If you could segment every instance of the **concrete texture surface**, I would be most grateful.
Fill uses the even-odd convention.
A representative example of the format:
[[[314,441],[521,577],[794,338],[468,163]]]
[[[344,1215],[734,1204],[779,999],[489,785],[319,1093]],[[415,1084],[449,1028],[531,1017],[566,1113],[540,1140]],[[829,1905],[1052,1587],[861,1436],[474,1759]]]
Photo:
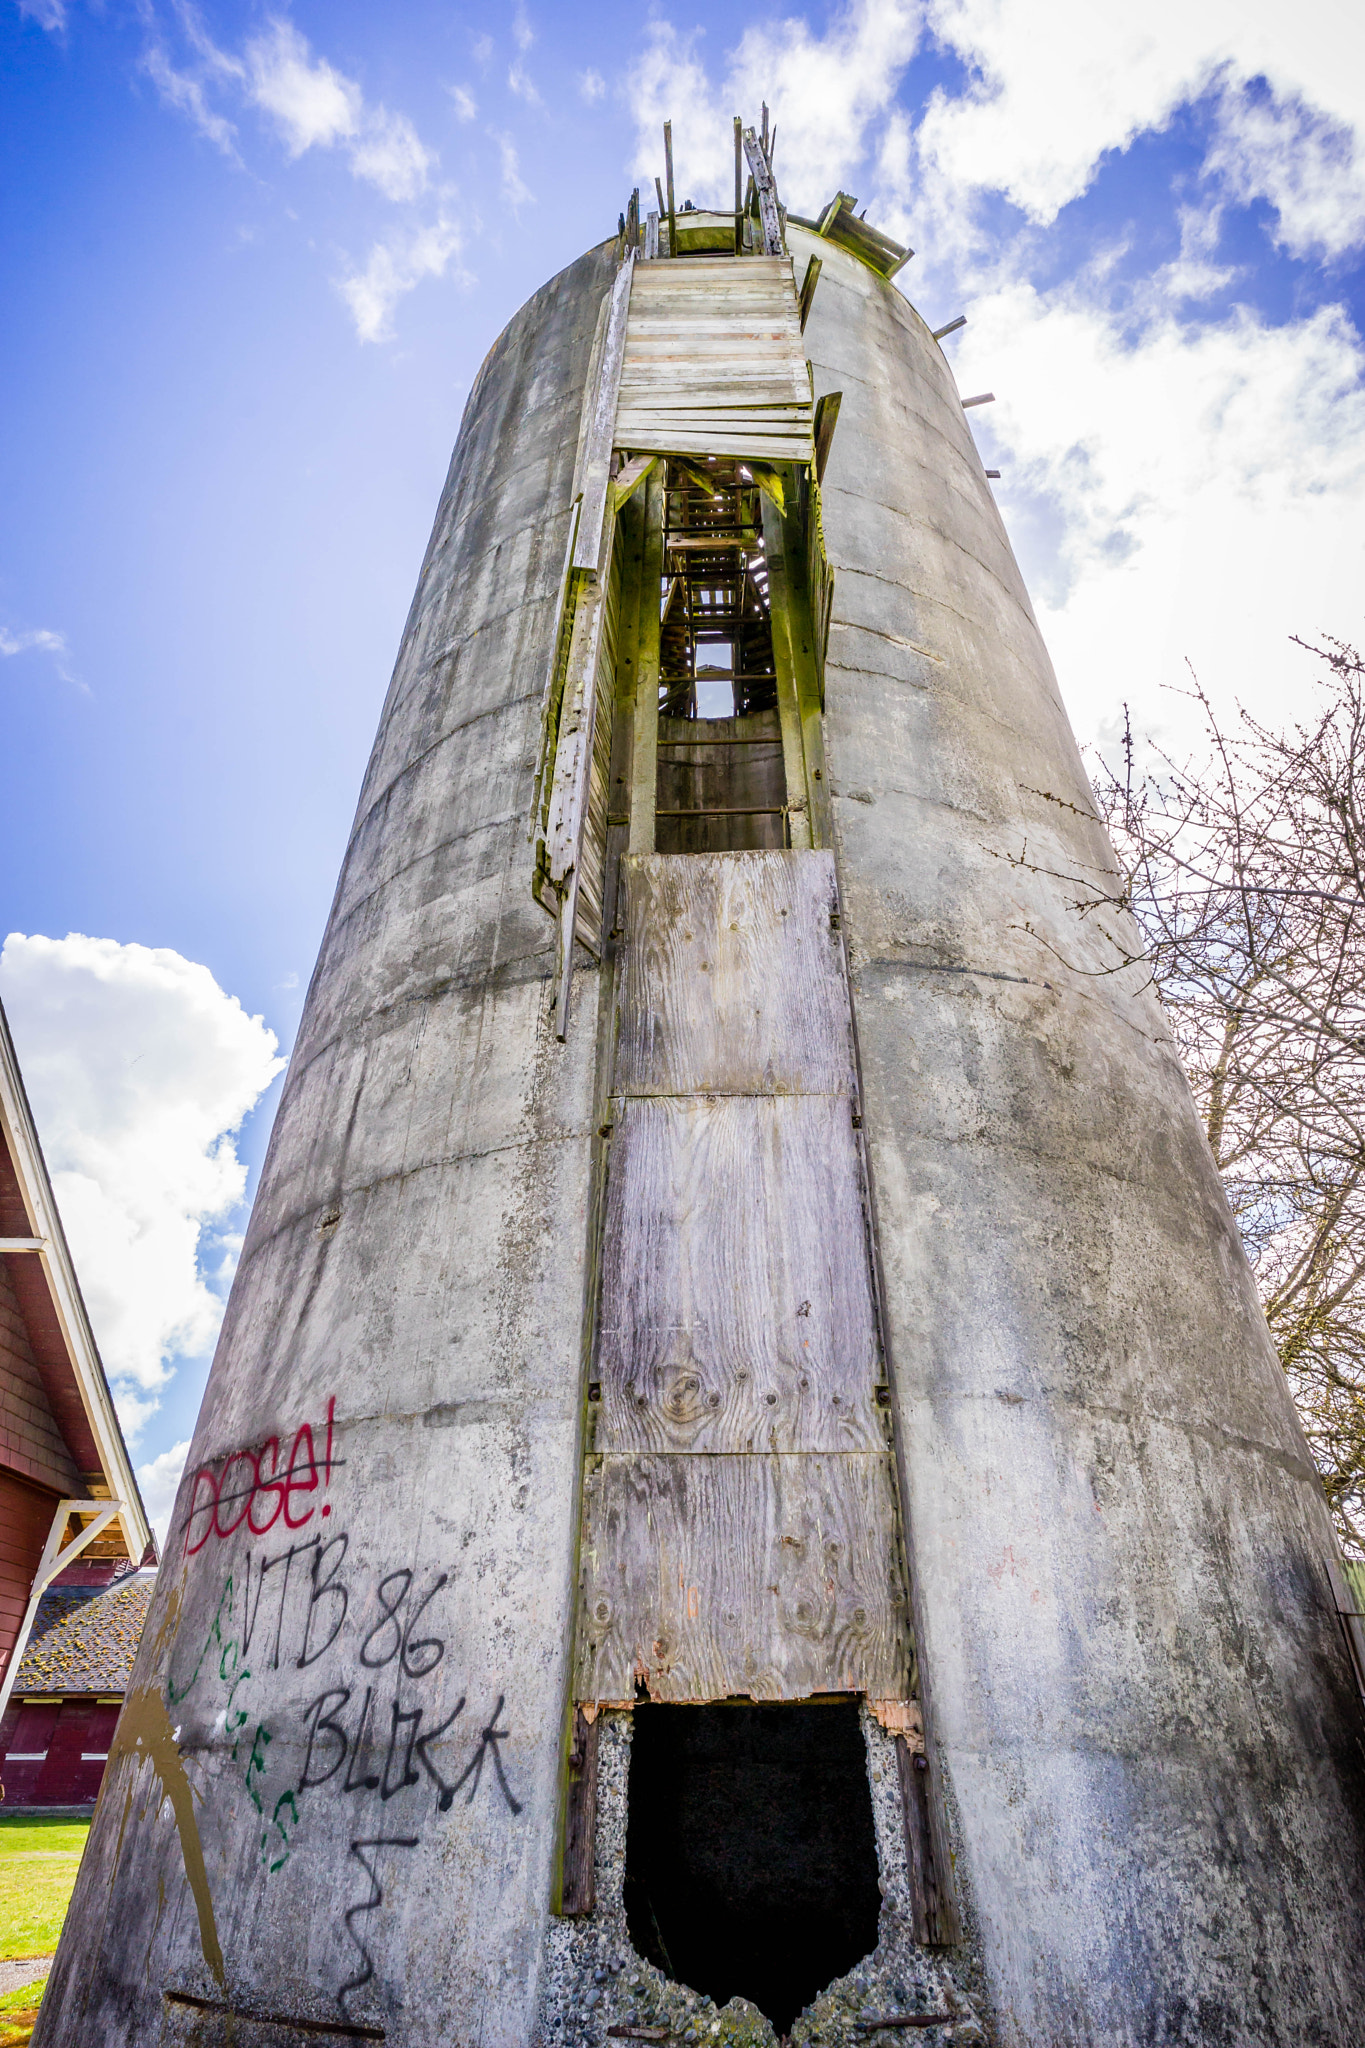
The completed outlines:
[[[1365,1725],[1327,1580],[1327,1511],[1190,1095],[1155,999],[1135,975],[1097,975],[1115,956],[1069,909],[1066,884],[1009,863],[1025,848],[1039,871],[1106,861],[1082,763],[946,358],[916,311],[851,257],[820,243],[824,267],[806,335],[818,389],[844,392],[822,503],[836,585],[825,720],[911,1548],[938,1760],[955,1816],[958,1876],[980,1944],[1000,2044],[1347,2044],[1360,2040],[1365,2009]],[[792,230],[798,277],[815,238]]]

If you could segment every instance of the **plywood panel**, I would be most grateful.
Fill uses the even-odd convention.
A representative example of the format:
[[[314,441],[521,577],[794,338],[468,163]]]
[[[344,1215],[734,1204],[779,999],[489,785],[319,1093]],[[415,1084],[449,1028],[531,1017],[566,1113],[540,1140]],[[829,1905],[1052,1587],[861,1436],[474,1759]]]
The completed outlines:
[[[839,934],[830,921],[837,915],[837,893],[831,853],[775,851],[697,856],[641,855],[622,862],[626,946],[619,974],[619,1017],[614,1092],[623,1094],[754,1093],[853,1093],[851,1025]]]
[[[598,1370],[602,1393],[596,1440],[598,1449],[729,1452],[883,1449],[876,1399],[877,1349],[855,1144],[846,1097],[814,1096],[628,1098],[618,1103],[609,1159]]]
[[[631,1700],[639,1676],[653,1699],[684,1701],[746,1695],[758,1699],[804,1698],[818,1691],[856,1689],[877,1698],[905,1697],[909,1679],[905,1596],[896,1539],[893,1486],[887,1457],[848,1454],[798,1457],[614,1456],[592,1459],[585,1483],[582,1602],[578,1635],[577,1698]]]

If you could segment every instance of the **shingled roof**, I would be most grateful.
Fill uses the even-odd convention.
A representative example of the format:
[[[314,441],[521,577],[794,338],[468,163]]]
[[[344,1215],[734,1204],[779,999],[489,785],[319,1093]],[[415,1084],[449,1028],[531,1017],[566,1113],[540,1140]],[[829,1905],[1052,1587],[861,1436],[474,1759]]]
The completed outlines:
[[[119,1579],[106,1587],[51,1587],[42,1597],[16,1679],[14,1694],[122,1693],[126,1689],[155,1582],[155,1573],[142,1572]]]

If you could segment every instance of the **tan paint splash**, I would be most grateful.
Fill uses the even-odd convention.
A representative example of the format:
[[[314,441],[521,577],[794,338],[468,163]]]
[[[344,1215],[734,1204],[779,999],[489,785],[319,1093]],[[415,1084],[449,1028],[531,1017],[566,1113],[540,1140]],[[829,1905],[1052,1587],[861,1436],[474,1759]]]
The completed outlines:
[[[119,1720],[115,1742],[115,1756],[131,1754],[147,1759],[173,1808],[187,1880],[195,1901],[203,1958],[219,1985],[226,1993],[225,1971],[193,1803],[193,1794],[179,1752],[164,1700],[154,1687],[128,1694]]]

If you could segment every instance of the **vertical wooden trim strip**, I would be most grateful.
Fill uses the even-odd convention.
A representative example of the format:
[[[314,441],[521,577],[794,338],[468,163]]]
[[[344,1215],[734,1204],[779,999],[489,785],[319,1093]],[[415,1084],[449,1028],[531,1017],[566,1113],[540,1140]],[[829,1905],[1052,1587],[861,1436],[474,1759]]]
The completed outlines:
[[[951,1884],[942,1883],[946,1845],[941,1845],[934,1822],[935,1801],[931,1795],[931,1769],[928,1757],[917,1749],[913,1750],[904,1735],[897,1735],[895,1743],[903,1807],[914,1938],[918,1943],[938,1947],[955,1946],[961,1939],[961,1929]]]
[[[599,1717],[588,1722],[581,1706],[575,1708],[572,1740],[568,1762],[560,1913],[569,1918],[591,1913],[595,1903],[594,1864],[597,1793]]]
[[[601,574],[604,531],[610,506],[610,471],[635,256],[635,250],[628,251],[614,281],[594,393],[588,435],[583,455],[582,492],[583,502],[573,560],[574,568]]]

